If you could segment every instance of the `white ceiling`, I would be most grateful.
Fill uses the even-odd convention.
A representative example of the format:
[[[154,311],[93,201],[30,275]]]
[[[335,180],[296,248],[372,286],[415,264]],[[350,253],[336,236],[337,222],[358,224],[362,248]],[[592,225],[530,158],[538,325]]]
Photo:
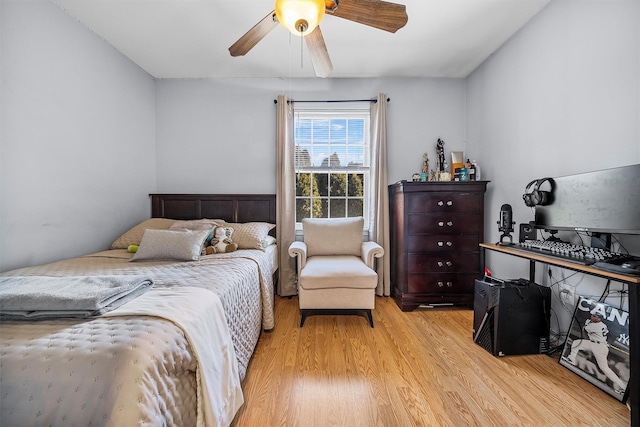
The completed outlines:
[[[153,76],[157,78],[265,77],[315,77],[306,48],[299,39],[279,25],[244,57],[231,57],[228,48],[249,29],[274,9],[274,0],[52,0],[57,4]],[[320,25],[333,65],[332,77],[465,77],[548,4],[550,0],[393,0],[406,5],[409,23],[394,34],[332,16],[326,16]]]

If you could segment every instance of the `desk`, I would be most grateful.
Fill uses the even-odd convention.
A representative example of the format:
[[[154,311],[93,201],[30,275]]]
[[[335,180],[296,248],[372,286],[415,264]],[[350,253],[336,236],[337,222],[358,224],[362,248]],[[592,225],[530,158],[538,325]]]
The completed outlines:
[[[640,277],[636,277],[609,272],[592,267],[524,251],[511,246],[501,246],[496,244],[480,243],[480,251],[482,271],[486,265],[485,256],[486,250],[489,250],[530,260],[529,280],[535,283],[535,264],[538,262],[560,267],[590,275],[609,279],[627,284],[629,291],[629,311],[630,359],[630,375],[629,386],[630,392],[628,402],[631,408],[631,427],[640,427],[640,389],[639,385],[640,365],[640,352],[638,348],[638,341],[640,337],[640,329],[638,325],[638,303],[640,291]]]

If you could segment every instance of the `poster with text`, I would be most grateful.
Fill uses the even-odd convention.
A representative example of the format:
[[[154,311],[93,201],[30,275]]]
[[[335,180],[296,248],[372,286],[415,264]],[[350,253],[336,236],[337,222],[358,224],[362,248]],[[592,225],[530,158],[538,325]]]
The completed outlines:
[[[629,330],[629,313],[611,305],[586,298],[580,297],[575,311],[559,363],[615,398],[624,403],[628,396],[628,384],[630,372],[629,347],[630,343]]]

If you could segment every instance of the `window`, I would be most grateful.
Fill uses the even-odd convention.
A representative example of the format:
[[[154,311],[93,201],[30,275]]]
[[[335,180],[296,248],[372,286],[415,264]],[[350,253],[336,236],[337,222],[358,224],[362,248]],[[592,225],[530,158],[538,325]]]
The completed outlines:
[[[362,108],[322,109],[299,109],[296,104],[294,127],[296,186],[296,223],[299,229],[303,218],[338,218],[363,216],[368,224],[370,151],[369,140],[369,106]]]

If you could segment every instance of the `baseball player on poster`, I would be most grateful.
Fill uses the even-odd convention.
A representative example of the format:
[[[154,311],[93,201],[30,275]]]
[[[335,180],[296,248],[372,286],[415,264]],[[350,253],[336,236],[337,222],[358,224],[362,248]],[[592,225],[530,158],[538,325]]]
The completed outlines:
[[[572,340],[570,354],[563,359],[576,366],[576,357],[581,349],[591,351],[601,372],[614,384],[614,391],[617,393],[623,393],[627,384],[618,377],[614,371],[610,368],[608,363],[609,347],[607,340],[607,336],[609,332],[607,325],[602,322],[602,315],[600,312],[593,310],[589,319],[586,320],[583,329],[587,335],[588,339],[580,339]]]

